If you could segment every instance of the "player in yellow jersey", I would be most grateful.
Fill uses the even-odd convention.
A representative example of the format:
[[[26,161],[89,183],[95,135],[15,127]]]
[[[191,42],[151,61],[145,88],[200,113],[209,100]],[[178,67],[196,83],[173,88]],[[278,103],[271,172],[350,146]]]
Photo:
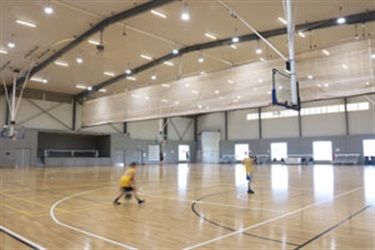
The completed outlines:
[[[250,194],[252,194],[255,192],[251,189],[250,182],[251,184],[252,173],[253,171],[252,166],[254,162],[254,157],[252,156],[248,156],[250,157],[246,157],[243,161],[244,166],[245,164],[246,172],[246,178],[248,181],[248,191],[246,191]]]
[[[119,199],[125,194],[125,198],[131,198],[131,196],[130,192],[132,192],[133,196],[137,199],[138,203],[139,204],[143,203],[146,201],[140,199],[137,194],[137,191],[135,187],[134,188],[135,182],[135,178],[134,178],[136,170],[137,165],[138,164],[134,162],[132,163],[131,163],[129,168],[125,171],[124,175],[121,177],[120,182],[120,192],[113,202],[114,205],[120,205]]]

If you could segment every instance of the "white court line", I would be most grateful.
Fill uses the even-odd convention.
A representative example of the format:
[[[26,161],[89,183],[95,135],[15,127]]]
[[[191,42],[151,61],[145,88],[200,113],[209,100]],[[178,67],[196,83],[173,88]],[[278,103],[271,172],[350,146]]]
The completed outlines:
[[[67,228],[71,229],[76,231],[87,235],[113,244],[123,247],[127,249],[137,249],[137,248],[109,239],[104,237],[78,228],[61,222],[55,217],[54,212],[55,207],[59,204],[73,197],[92,192],[103,189],[113,188],[112,187],[108,187],[106,188],[101,188],[87,191],[75,194],[64,198],[54,203],[50,210],[50,215],[55,222],[56,223]]]
[[[275,221],[289,216],[310,208],[321,204],[339,197],[344,196],[357,191],[361,189],[363,189],[363,187],[359,187],[349,191],[345,192],[341,194],[325,200],[318,202],[290,212],[273,218],[242,229],[236,231],[225,235],[220,236],[204,242],[188,247],[184,248],[184,250],[193,249],[206,245],[213,242],[217,241],[242,233],[246,231],[266,224]]]
[[[42,247],[35,243],[14,232],[2,226],[0,226],[0,229],[15,237],[16,238],[20,239],[24,242],[25,242],[31,246],[32,246],[36,249],[41,250],[46,250],[46,248]]]
[[[173,200],[186,202],[200,204],[204,204],[216,206],[229,207],[245,209],[250,210],[258,210],[282,213],[286,211],[279,210],[275,210],[260,208],[251,207],[247,206],[241,206],[231,205],[220,203],[209,202],[193,200],[181,199],[177,198],[160,196],[156,195],[152,195],[150,194],[144,193],[146,196],[163,199],[169,200]]]

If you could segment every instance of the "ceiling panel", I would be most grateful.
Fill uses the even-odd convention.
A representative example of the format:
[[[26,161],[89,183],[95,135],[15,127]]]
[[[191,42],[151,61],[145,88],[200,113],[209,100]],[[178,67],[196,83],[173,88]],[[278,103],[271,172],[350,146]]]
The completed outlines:
[[[235,35],[252,34],[251,30],[247,27],[218,1],[200,1],[175,1],[154,9],[165,14],[168,18],[161,18],[153,14],[149,10],[105,28],[103,35],[104,52],[98,51],[95,45],[88,43],[88,39],[100,41],[101,37],[99,31],[65,54],[57,60],[68,63],[69,67],[56,66],[53,62],[33,76],[48,80],[47,84],[29,80],[27,87],[40,90],[70,94],[78,94],[84,90],[76,88],[77,85],[91,87],[110,80],[111,76],[104,75],[104,72],[113,72],[115,76],[123,74],[127,68],[134,69],[151,62],[141,57],[142,53],[156,59],[168,54],[175,48],[181,48],[215,41],[203,35],[208,32],[215,35],[220,39],[229,38]],[[97,23],[113,14],[122,12],[147,2],[145,1],[51,1],[51,5],[54,9],[54,15],[47,15],[42,11],[48,1],[31,1],[1,1],[1,28],[0,46],[2,50],[6,50],[9,54],[0,54],[1,72],[7,83],[11,83],[14,69],[27,69],[34,58],[37,65]],[[238,43],[235,49],[228,45],[188,53],[170,60],[173,65],[160,64],[134,75],[135,80],[123,79],[105,87],[106,92],[89,95],[91,99],[131,89],[160,84],[202,73],[208,74],[246,63],[257,62],[262,58],[266,60],[281,58],[263,42],[263,40]],[[322,48],[351,40],[358,33],[361,40],[374,35],[375,26],[373,22],[359,25],[345,25],[306,32],[304,38],[295,36],[295,49],[297,54],[315,49],[320,54]],[[360,1],[322,1],[298,0],[295,7],[296,23],[299,24],[337,17],[340,13],[340,5],[344,15],[364,12],[375,9],[374,0]],[[249,24],[259,31],[265,31],[286,27],[279,21],[277,17],[284,16],[282,1],[240,1],[224,1],[227,5]],[[283,55],[287,56],[288,51],[286,34],[268,39]],[[18,18],[38,24],[36,28],[21,26],[15,22]],[[186,3],[190,13],[190,20],[186,22],[181,20],[180,15]],[[7,44],[13,35],[16,45],[14,49],[7,48]],[[84,59],[82,65],[76,62],[77,57]],[[262,54],[257,54],[255,50],[262,47]],[[199,57],[205,58],[203,63],[198,62]],[[157,76],[156,80],[150,79],[153,74]]]

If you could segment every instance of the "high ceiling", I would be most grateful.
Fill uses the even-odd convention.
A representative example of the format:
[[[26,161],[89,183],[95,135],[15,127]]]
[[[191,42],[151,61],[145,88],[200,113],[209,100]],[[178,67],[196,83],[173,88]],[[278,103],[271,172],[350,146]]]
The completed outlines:
[[[26,87],[37,90],[74,95],[78,95],[90,87],[101,86],[107,81],[113,79],[99,92],[93,92],[88,97],[93,98],[166,82],[197,74],[215,72],[234,66],[265,59],[280,58],[261,40],[256,40],[235,43],[235,47],[228,44],[207,49],[199,49],[201,44],[206,44],[215,41],[204,34],[208,33],[217,37],[218,41],[236,36],[248,35],[254,33],[240,19],[244,20],[259,32],[278,30],[287,27],[278,19],[285,16],[282,0],[253,0],[223,1],[232,9],[232,14],[221,2],[212,0],[193,0],[189,1],[159,1],[160,6],[151,9],[165,15],[166,19],[152,13],[150,9],[144,8],[132,15],[106,27],[101,34],[99,29],[56,59],[34,72]],[[130,11],[147,3],[146,1],[105,1],[21,0],[1,0],[1,38],[0,42],[1,54],[1,74],[7,84],[11,84],[15,75],[18,79],[31,67],[36,68],[77,38],[105,19],[122,12]],[[372,13],[370,18],[374,21],[375,0],[339,1],[297,0],[293,2],[295,25],[303,25],[325,20],[361,13]],[[295,35],[295,47],[296,53],[322,49],[331,45],[355,39],[356,34],[360,38],[374,36],[375,26],[373,21],[359,24],[345,24],[324,28],[314,26],[312,31],[304,31],[305,37]],[[175,49],[180,50],[189,46],[196,48],[192,51],[172,58],[165,63],[160,63],[152,67],[146,67],[127,79],[123,77],[113,80],[117,76],[124,75],[127,69],[136,69],[170,53]],[[285,34],[267,38],[283,55],[288,56],[287,37]],[[186,7],[191,18],[187,21],[181,20],[181,14]],[[98,42],[102,40],[104,49],[99,51],[96,45],[89,43],[89,40]],[[17,20],[33,23],[37,27],[30,27],[17,23]],[[46,14],[44,8],[50,5],[53,9],[53,14]],[[56,61],[66,63],[68,67],[57,65]],[[14,49],[7,46],[12,40],[15,45]],[[261,54],[255,53],[258,48],[263,49]],[[82,62],[78,63],[76,58],[81,58]],[[199,62],[198,58],[203,58],[204,62]],[[13,72],[20,69],[19,75]],[[151,79],[154,74],[157,79]],[[148,56],[151,60],[144,58]]]

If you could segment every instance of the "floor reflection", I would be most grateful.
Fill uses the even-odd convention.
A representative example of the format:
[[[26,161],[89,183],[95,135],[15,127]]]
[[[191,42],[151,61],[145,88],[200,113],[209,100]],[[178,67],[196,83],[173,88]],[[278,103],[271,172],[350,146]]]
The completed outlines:
[[[314,186],[314,194],[315,198],[321,198],[332,197],[334,193],[334,177],[333,166],[331,165],[315,165],[313,170]]]

